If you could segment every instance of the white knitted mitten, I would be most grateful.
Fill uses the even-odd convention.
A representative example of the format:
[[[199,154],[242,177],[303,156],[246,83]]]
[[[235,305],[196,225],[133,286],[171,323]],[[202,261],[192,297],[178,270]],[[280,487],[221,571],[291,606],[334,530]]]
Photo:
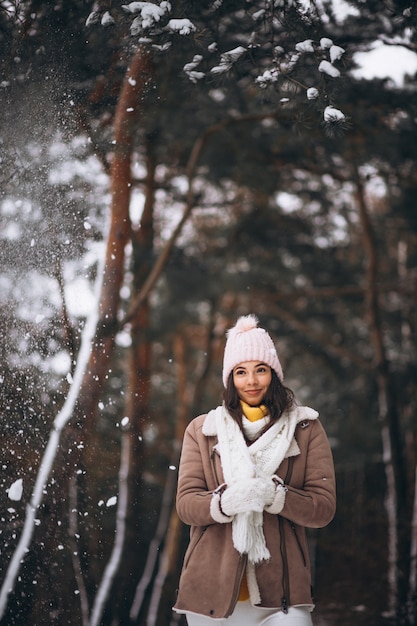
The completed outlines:
[[[221,494],[221,509],[226,515],[230,516],[246,512],[263,512],[265,505],[273,503],[276,490],[276,486],[271,479],[259,478],[250,478],[230,486]]]
[[[272,514],[279,514],[282,510],[284,506],[285,502],[286,494],[288,490],[279,476],[273,475],[273,484],[275,484],[275,491],[273,501],[266,506],[265,507],[265,511]]]

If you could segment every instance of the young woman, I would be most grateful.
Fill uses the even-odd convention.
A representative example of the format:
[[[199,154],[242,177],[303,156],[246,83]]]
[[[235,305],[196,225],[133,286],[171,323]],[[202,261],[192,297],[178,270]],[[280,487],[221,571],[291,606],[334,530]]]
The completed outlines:
[[[223,405],[191,421],[185,433],[179,470],[177,509],[180,519],[191,527],[190,542],[184,559],[175,611],[186,615],[189,626],[250,626],[312,626],[311,613],[314,607],[311,595],[311,575],[305,527],[319,528],[329,523],[335,514],[335,480],[332,456],[327,437],[314,409],[297,405],[292,391],[283,385],[283,371],[272,339],[264,329],[258,327],[257,317],[250,315],[238,319],[235,327],[228,331],[223,364]]]

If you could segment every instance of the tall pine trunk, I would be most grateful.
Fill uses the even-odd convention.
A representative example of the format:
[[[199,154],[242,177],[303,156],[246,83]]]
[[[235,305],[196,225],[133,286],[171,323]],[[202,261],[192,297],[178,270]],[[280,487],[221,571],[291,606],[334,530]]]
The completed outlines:
[[[114,152],[110,170],[111,186],[111,213],[102,290],[99,303],[100,318],[88,369],[80,391],[78,403],[78,417],[88,434],[93,429],[98,403],[114,347],[115,335],[118,328],[118,315],[120,303],[120,290],[123,283],[125,271],[125,248],[131,236],[131,225],[129,213],[132,183],[131,176],[131,162],[135,130],[140,118],[139,104],[143,98],[148,84],[151,71],[150,57],[146,50],[139,48],[133,58],[127,70],[117,106],[114,125]]]
[[[130,454],[128,529],[125,548],[123,570],[119,578],[118,591],[121,599],[129,598],[133,595],[136,581],[141,572],[140,546],[141,542],[141,516],[143,512],[143,502],[141,501],[142,479],[145,452],[142,443],[144,431],[150,422],[151,361],[152,347],[149,332],[151,309],[147,296],[131,318],[130,325],[131,344],[126,365],[126,391],[125,416],[129,418]],[[146,140],[146,175],[144,191],[145,199],[143,212],[139,224],[132,227],[132,254],[131,267],[133,274],[133,285],[131,299],[136,298],[152,268],[154,241],[154,198],[156,185],[155,180],[156,163],[153,144]],[[123,606],[123,619],[128,620],[128,603],[122,600]]]
[[[388,604],[389,612],[396,617],[398,625],[407,623],[406,609],[408,580],[410,539],[409,514],[407,504],[407,474],[405,466],[404,448],[403,444],[395,386],[385,348],[382,328],[380,302],[378,291],[379,272],[377,246],[365,199],[364,189],[359,172],[355,168],[354,177],[356,182],[358,207],[361,225],[366,267],[366,293],[365,298],[366,314],[374,357],[375,376],[378,392],[378,403],[384,464],[387,484],[386,505],[388,524],[388,579],[389,585]]]
[[[99,300],[99,320],[88,366],[80,389],[76,415],[79,434],[83,444],[82,463],[86,478],[81,486],[87,505],[89,501],[97,501],[97,496],[92,491],[96,484],[89,480],[89,474],[94,472],[97,461],[98,434],[96,424],[98,405],[104,391],[114,349],[116,334],[119,328],[120,291],[125,278],[125,251],[127,243],[131,240],[132,230],[129,212],[132,185],[131,166],[135,134],[141,115],[141,108],[149,81],[152,69],[149,54],[145,49],[139,48],[127,68],[116,109],[114,124],[114,149],[110,172],[111,196],[111,210],[101,294]],[[88,533],[88,552],[91,556],[88,575],[96,585],[101,577],[103,566],[95,556],[100,542],[101,533],[98,525],[92,523]]]

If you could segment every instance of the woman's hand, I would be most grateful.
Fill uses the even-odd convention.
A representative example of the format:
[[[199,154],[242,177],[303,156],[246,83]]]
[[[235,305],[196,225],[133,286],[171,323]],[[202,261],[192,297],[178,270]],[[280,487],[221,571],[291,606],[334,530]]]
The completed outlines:
[[[223,513],[229,516],[233,516],[240,513],[251,512],[262,512],[265,507],[273,503],[276,491],[276,486],[272,479],[268,478],[249,478],[227,487],[221,496],[221,509]]]

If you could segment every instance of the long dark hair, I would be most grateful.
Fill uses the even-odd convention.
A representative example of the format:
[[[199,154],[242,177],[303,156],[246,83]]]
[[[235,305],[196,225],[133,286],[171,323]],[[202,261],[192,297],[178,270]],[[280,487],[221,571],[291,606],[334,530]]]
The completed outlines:
[[[271,420],[270,424],[276,422],[286,410],[291,408],[295,403],[295,396],[293,391],[282,384],[275,371],[271,369],[272,379],[262,403],[268,408]],[[223,399],[225,406],[229,413],[242,429],[242,410],[239,397],[233,381],[233,372],[228,376],[227,386],[223,393]]]

